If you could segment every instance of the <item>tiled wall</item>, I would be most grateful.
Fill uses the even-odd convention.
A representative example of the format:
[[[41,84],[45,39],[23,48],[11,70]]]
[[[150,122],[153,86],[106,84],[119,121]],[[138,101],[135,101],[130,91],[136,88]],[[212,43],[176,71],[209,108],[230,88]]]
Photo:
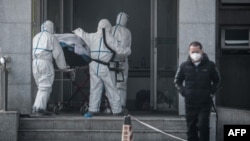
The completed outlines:
[[[12,110],[21,112],[23,114],[27,114],[31,112],[31,80],[32,76],[31,69],[31,46],[32,40],[31,33],[32,21],[31,17],[32,13],[32,0],[0,0],[0,32],[1,30],[0,39],[0,47],[2,51],[2,55],[7,55],[11,57],[12,61],[10,65],[11,71],[9,75],[8,90],[8,110]]]

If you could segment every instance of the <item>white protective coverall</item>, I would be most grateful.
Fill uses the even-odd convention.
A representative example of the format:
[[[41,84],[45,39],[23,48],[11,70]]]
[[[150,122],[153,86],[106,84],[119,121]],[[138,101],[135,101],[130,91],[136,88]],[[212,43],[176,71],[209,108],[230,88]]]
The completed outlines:
[[[54,24],[50,21],[45,21],[41,26],[41,32],[36,35],[33,39],[33,47],[32,54],[33,64],[32,69],[34,78],[38,88],[38,90],[35,101],[33,107],[33,112],[38,112],[41,110],[46,110],[47,103],[49,99],[51,91],[52,91],[52,86],[54,79],[54,74],[53,57],[59,69],[66,69],[66,64],[64,54],[62,49],[58,41],[53,34],[54,30]]]
[[[104,85],[110,104],[113,114],[117,114],[122,112],[121,104],[120,101],[120,97],[117,92],[117,88],[115,86],[115,78],[114,71],[110,71],[108,67],[108,66],[95,62],[97,61],[93,61],[89,64],[90,80],[90,87],[89,108],[89,112],[97,113],[100,109],[101,98],[103,89],[103,85]],[[90,49],[90,54],[91,58],[105,62],[109,62],[112,56],[112,52],[106,47],[103,40],[103,36],[102,29],[105,28],[106,34],[106,41],[110,48],[112,48],[117,54],[121,54],[125,51],[121,49],[123,48],[117,48],[117,46],[120,46],[120,43],[116,40],[114,38],[111,34],[111,29],[112,27],[110,23],[107,19],[103,19],[99,21],[97,31],[96,33],[88,33],[83,30],[84,29],[78,28],[73,31],[73,32],[84,40]]]
[[[124,81],[122,82],[117,82],[116,84],[117,90],[118,88],[118,93],[121,97],[121,103],[124,108],[126,105],[127,86],[128,70],[129,70],[128,57],[131,53],[131,44],[132,36],[130,30],[126,28],[126,25],[128,20],[128,16],[126,13],[122,12],[121,12],[117,15],[116,24],[112,29],[112,35],[119,41],[121,41],[121,47],[125,49],[126,48],[127,48],[126,52],[122,52],[125,54],[116,55],[115,60],[115,61],[119,61],[119,64],[123,67]]]

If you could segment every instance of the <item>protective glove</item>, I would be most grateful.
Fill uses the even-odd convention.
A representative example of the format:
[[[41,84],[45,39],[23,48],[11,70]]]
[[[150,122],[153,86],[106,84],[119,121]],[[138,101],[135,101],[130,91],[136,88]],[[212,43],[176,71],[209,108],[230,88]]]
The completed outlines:
[[[65,66],[67,67],[61,70],[64,72],[69,72],[70,70],[70,66]]]

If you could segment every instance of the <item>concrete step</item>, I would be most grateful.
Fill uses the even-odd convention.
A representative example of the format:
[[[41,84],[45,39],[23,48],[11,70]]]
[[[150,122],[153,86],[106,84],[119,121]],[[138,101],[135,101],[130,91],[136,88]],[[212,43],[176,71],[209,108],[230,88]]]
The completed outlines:
[[[20,118],[19,133],[19,137],[18,141],[81,141],[121,141],[122,129],[124,119],[123,117],[105,116],[98,116],[90,118],[86,118],[77,116],[63,117],[55,117],[51,117],[43,118]],[[174,116],[159,117],[149,116],[137,116],[135,117],[131,117],[132,129],[134,137],[134,141],[153,141],[151,140],[160,141],[176,141],[176,139],[165,135],[149,128],[136,121],[135,119],[138,119],[144,122],[165,132],[176,136],[182,138],[186,139],[186,125],[184,117]]]

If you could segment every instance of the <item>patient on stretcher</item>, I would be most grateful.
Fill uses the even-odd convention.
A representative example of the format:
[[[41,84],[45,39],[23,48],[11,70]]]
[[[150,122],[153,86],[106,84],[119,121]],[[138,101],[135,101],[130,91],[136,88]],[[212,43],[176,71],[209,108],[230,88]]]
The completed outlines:
[[[54,34],[55,36],[58,40],[64,52],[65,59],[67,64],[71,67],[80,67],[85,66],[89,64],[91,60],[90,55],[90,51],[85,42],[79,37],[74,34],[68,33],[64,33],[66,34]]]

